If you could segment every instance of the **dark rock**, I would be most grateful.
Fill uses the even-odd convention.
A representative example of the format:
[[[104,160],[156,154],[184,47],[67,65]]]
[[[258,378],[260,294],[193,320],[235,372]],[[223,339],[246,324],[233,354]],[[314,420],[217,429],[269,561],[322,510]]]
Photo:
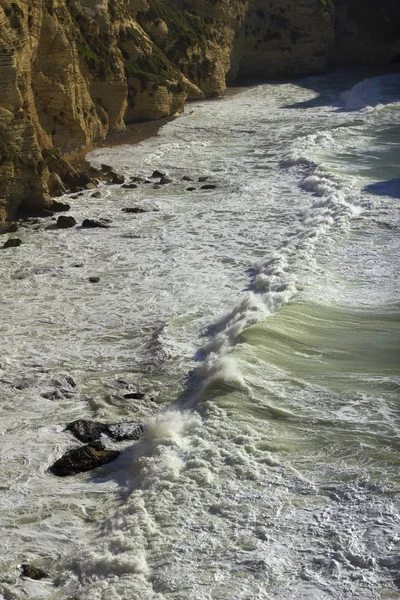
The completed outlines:
[[[48,575],[47,573],[41,569],[27,564],[22,564],[21,566],[22,572],[22,576],[27,577],[34,580],[40,580],[49,576]]]
[[[74,217],[62,215],[58,217],[57,222],[56,224],[58,228],[70,228],[75,226],[76,225],[76,221]]]
[[[105,164],[101,164],[101,172],[105,174],[110,173],[108,172],[113,171],[113,168],[110,166]]]
[[[162,186],[159,184],[154,184],[152,187],[152,189],[161,189]]]
[[[218,186],[211,184],[208,184],[201,186],[200,190],[201,189],[206,190],[210,190],[218,188],[216,187]]]
[[[12,247],[17,247],[21,245],[22,244],[22,240],[18,238],[11,238],[4,243],[3,247],[4,249]]]
[[[207,176],[202,176],[198,178],[198,182],[204,182],[208,180],[210,178]]]
[[[50,206],[49,209],[54,212],[58,212],[69,211],[71,207],[69,204],[60,202],[58,201],[53,201]]]
[[[141,392],[129,392],[131,393],[124,394],[124,398],[129,399],[142,399],[145,397],[145,393]]]
[[[92,442],[99,439],[102,433],[106,432],[107,425],[103,423],[89,420],[80,419],[72,422],[67,425],[66,430],[70,431],[76,438],[85,443]]]
[[[109,173],[109,175],[111,178],[111,183],[114,184],[123,184],[125,181],[125,177],[122,175],[113,170],[112,169]]]
[[[132,182],[139,183],[144,183],[146,180],[142,177],[138,176],[134,176],[130,178],[131,183]]]
[[[138,207],[125,207],[127,208],[122,208],[122,212],[135,214],[147,212],[144,208]]]
[[[159,184],[162,185],[168,184],[173,182],[174,181],[170,178],[164,175],[160,178],[160,180]]]
[[[103,219],[93,220],[95,219],[85,219],[82,223],[82,228],[109,228],[109,223],[107,220]]]
[[[158,170],[156,170],[152,173],[151,177],[156,178],[160,178],[165,176],[167,175],[163,172]]]
[[[186,175],[182,177],[182,181],[192,181],[194,180],[190,177]]]
[[[121,188],[126,189],[136,189],[138,187],[136,183],[124,183],[121,187]]]
[[[89,277],[89,282],[94,283],[98,283],[100,281],[100,277],[96,276],[93,276]]]
[[[115,450],[107,450],[103,444],[99,441],[95,441],[91,443],[68,451],[59,459],[54,464],[49,467],[49,471],[56,476],[63,477],[85,472],[106,464],[116,459],[121,453]]]
[[[186,188],[186,191],[194,191],[197,189],[194,187],[190,187]]]
[[[102,195],[101,192],[97,191],[92,194],[91,195],[92,198],[101,198]]]
[[[135,440],[139,440],[144,430],[144,426],[139,422],[131,422],[129,423],[123,423],[108,425],[105,433],[111,438],[115,441]]]
[[[11,222],[7,222],[0,224],[0,234],[13,233],[14,233],[19,230],[18,229],[18,223],[9,221]]]
[[[150,180],[146,180],[142,183],[147,184],[149,184],[153,182]]]

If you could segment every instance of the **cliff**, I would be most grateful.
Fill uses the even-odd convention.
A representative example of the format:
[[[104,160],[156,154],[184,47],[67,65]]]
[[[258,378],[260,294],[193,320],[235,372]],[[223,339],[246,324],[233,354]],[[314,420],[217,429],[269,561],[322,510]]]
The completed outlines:
[[[37,208],[49,206],[50,195],[85,181],[59,157],[85,148],[95,140],[102,139],[109,133],[123,130],[127,122],[154,119],[173,114],[180,110],[187,99],[216,96],[224,90],[226,77],[231,81],[241,77],[299,76],[324,71],[331,60],[352,61],[372,64],[394,60],[400,55],[399,28],[400,6],[397,0],[384,0],[379,4],[372,0],[276,0],[28,0],[0,0],[0,221],[15,218],[19,208]]]
[[[187,98],[219,95],[225,89],[225,74],[228,69],[235,30],[244,17],[246,4],[241,0],[195,1],[145,0],[0,0],[0,220],[15,218],[18,208],[44,207],[49,204],[50,193],[61,186],[60,180],[76,175],[69,173],[66,163],[57,160],[57,153],[68,154],[84,148],[94,140],[104,138],[108,132],[123,130],[126,121],[155,119],[179,111]]]

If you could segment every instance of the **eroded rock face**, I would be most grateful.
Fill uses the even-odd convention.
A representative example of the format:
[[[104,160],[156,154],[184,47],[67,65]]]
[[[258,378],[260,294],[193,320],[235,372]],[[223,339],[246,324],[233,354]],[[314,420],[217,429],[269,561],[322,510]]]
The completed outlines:
[[[400,57],[399,31],[400,3],[395,0],[287,0],[159,0],[0,0],[0,222],[15,219],[19,207],[32,211],[49,208],[51,194],[60,194],[65,190],[94,189],[95,183],[73,169],[60,157],[83,149],[96,139],[103,139],[108,133],[123,130],[127,121],[155,119],[174,114],[182,108],[185,100],[218,95],[225,89],[225,78],[252,77],[302,76],[323,71],[331,59],[374,64],[392,61]]]
[[[60,157],[52,160],[52,153],[69,154],[87,147],[93,140],[104,137],[109,132],[123,130],[125,121],[155,119],[176,113],[187,99],[220,94],[225,86],[225,74],[229,67],[230,50],[236,29],[244,15],[245,3],[241,0],[221,0],[215,5],[210,1],[186,0],[74,0],[0,0],[0,222],[15,216],[19,206],[32,210],[48,207],[51,194],[60,194],[65,186],[72,190],[64,164],[58,165]]]

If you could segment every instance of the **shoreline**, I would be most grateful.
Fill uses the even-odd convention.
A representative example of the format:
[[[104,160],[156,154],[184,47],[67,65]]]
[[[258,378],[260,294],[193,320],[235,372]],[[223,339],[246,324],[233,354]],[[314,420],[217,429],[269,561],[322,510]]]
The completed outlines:
[[[131,123],[126,124],[126,128],[121,131],[108,134],[104,139],[91,142],[90,144],[80,151],[62,156],[75,170],[85,171],[89,173],[94,171],[86,157],[89,153],[101,148],[111,148],[123,145],[134,145],[151,138],[157,136],[160,130],[163,126],[181,116],[176,114],[147,121]],[[246,84],[227,87],[222,95],[216,98],[207,98],[185,102],[184,108],[191,103],[209,101],[222,101],[256,86],[251,84]]]
[[[94,141],[83,149],[75,153],[61,156],[67,162],[75,169],[79,171],[85,171],[91,174],[94,170],[90,163],[86,158],[87,154],[100,148],[110,148],[123,145],[134,145],[150,138],[155,137],[163,126],[178,117],[173,116],[169,116],[154,120],[137,123],[126,124],[126,128],[121,131],[108,134],[103,140]]]

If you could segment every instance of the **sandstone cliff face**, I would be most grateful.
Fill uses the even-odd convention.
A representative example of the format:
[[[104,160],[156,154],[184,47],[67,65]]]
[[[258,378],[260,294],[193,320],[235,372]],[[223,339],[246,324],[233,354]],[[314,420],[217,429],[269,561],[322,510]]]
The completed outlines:
[[[50,194],[62,186],[59,177],[67,183],[79,179],[58,156],[80,150],[109,132],[123,130],[126,122],[154,119],[173,114],[182,107],[186,99],[218,95],[224,90],[226,75],[230,81],[243,77],[301,76],[325,70],[330,59],[350,60],[370,64],[388,62],[400,56],[400,3],[395,0],[309,0],[28,0],[0,0],[0,221],[14,218],[21,204],[26,208],[45,207],[50,201]]]
[[[276,0],[269,2],[262,0],[250,0],[245,20],[236,37],[232,58],[232,64],[229,77],[233,79],[237,77],[273,77],[300,76],[324,71],[327,66],[329,49],[334,39],[334,8],[331,0]]]
[[[168,0],[29,0],[0,0],[0,220],[14,218],[19,206],[32,207],[45,206],[49,201],[49,186],[54,180],[49,173],[56,168],[54,160],[48,160],[50,148],[66,154],[82,149],[94,140],[105,137],[108,132],[123,130],[126,121],[154,119],[173,114],[181,108],[187,98],[218,95],[223,91],[235,30],[244,18],[245,6],[242,0],[218,0],[217,4],[206,1],[188,0],[184,2]]]

